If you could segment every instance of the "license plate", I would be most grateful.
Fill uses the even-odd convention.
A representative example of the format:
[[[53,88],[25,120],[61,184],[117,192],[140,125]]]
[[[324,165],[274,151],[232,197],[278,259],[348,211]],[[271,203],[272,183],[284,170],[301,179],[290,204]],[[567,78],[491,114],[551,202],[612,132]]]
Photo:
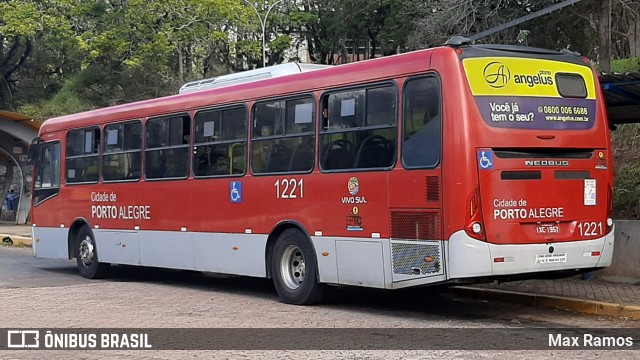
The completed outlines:
[[[565,263],[567,259],[567,254],[565,253],[560,253],[556,254],[542,254],[536,255],[536,263],[540,264],[551,263]]]
[[[560,227],[557,225],[553,225],[550,224],[546,225],[536,225],[535,230],[536,228],[536,234],[559,234],[560,232]]]

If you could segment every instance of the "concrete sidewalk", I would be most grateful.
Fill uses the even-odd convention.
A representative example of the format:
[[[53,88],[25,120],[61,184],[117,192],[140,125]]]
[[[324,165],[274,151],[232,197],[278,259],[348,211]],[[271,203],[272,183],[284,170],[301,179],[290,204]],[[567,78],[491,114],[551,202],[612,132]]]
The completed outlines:
[[[0,245],[6,241],[8,237],[13,245],[17,245],[32,246],[32,225],[16,225],[14,222],[0,221]]]
[[[511,282],[499,284],[487,284],[459,287],[455,287],[454,291],[461,295],[470,296],[512,303],[565,310],[595,315],[626,317],[640,320],[640,285],[636,284],[615,283],[596,280],[595,279],[583,280],[577,277],[551,280],[530,280]]]
[[[512,282],[500,284],[487,284],[453,287],[452,291],[462,295],[534,306],[547,307],[590,314],[610,316],[619,316],[640,319],[640,285],[636,284],[606,282],[593,279],[585,280],[575,277],[565,279],[549,280],[531,280]],[[26,246],[31,246],[31,225],[17,225],[7,222],[0,222],[0,241],[7,237],[11,238],[15,244],[22,244]]]

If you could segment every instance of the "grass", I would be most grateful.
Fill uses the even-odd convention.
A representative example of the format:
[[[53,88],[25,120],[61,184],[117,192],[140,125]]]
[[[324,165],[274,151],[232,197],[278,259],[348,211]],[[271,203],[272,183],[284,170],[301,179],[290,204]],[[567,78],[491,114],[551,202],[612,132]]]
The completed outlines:
[[[611,64],[612,72],[616,73],[620,73],[633,72],[640,71],[640,57],[635,57],[637,58],[633,58],[613,60]]]
[[[0,246],[9,247],[17,247],[19,248],[30,247],[30,245],[21,240],[15,240],[10,237],[11,236],[7,236],[3,238],[2,238],[0,242]]]

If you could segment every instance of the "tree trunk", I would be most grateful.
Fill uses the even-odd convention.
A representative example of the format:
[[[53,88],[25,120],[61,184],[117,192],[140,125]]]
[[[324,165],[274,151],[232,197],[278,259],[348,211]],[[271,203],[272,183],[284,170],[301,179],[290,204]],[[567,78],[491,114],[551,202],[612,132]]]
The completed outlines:
[[[600,41],[598,53],[599,55],[600,72],[611,73],[611,0],[603,0],[601,4],[599,33]]]
[[[178,59],[178,75],[180,83],[184,83],[184,73],[183,54],[182,49],[178,47],[177,49]]]
[[[640,57],[640,17],[634,19],[630,21],[629,31],[627,37],[629,43],[630,53],[630,57]]]
[[[16,111],[13,105],[12,97],[12,93],[9,87],[9,83],[0,75],[0,110]]]
[[[23,66],[24,63],[31,54],[32,50],[32,44],[30,40],[16,37],[10,41],[8,46],[3,47],[0,41],[0,109],[14,111],[13,100],[11,85],[11,79],[14,73]],[[0,40],[6,41],[5,37],[0,36]]]

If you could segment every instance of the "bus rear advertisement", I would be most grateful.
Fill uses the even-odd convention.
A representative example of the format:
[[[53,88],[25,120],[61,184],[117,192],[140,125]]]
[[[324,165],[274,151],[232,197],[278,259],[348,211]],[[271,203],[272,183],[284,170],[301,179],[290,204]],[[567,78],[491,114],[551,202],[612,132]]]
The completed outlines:
[[[391,289],[438,284],[454,284],[570,275],[610,266],[614,244],[612,219],[613,169],[606,110],[595,70],[589,61],[575,54],[528,47],[460,43],[333,67],[314,67],[310,71],[245,82],[240,75],[231,83],[170,96],[46,120],[29,152],[34,168],[32,216],[35,256],[46,258],[75,258],[81,275],[90,278],[106,277],[111,263],[182,269],[271,278],[282,301],[298,305],[320,302],[327,285],[347,285]]]

